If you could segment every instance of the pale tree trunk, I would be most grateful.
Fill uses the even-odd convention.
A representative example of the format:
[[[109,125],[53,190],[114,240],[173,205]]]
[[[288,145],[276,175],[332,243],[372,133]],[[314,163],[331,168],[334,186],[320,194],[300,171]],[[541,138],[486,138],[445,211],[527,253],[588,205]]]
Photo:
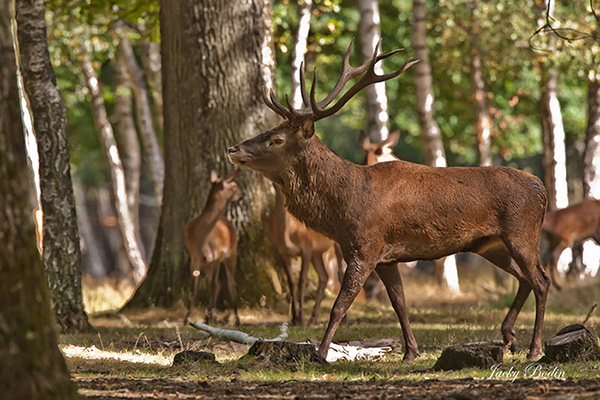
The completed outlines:
[[[415,88],[417,100],[417,110],[425,156],[425,160],[428,165],[439,167],[447,167],[443,144],[439,127],[435,121],[434,108],[435,99],[433,93],[431,69],[427,44],[427,30],[426,21],[427,15],[426,4],[426,0],[413,0],[413,46],[415,58],[420,61],[412,67],[415,75]]]
[[[141,70],[138,64],[131,44],[122,35],[118,49],[131,79],[131,87],[134,96],[136,113],[140,134],[149,168],[153,179],[155,195],[159,202],[162,202],[164,179],[164,163],[161,150],[158,141],[152,118],[152,114],[145,80]]]
[[[133,307],[154,304],[168,306],[187,296],[190,280],[188,257],[184,244],[184,226],[189,219],[197,215],[204,205],[210,184],[209,177],[211,169],[217,170],[220,176],[234,168],[225,156],[227,148],[274,125],[275,116],[262,102],[260,89],[263,84],[268,89],[272,87],[274,63],[271,10],[270,2],[266,0],[221,3],[208,0],[186,0],[175,3],[165,0],[161,4],[160,16],[165,115],[165,167],[165,192],[157,238],[148,277],[129,304]],[[246,195],[244,200],[230,206],[228,214],[236,226],[239,234],[237,275],[240,285],[239,296],[249,304],[272,302],[275,294],[271,280],[274,257],[273,251],[268,242],[264,222],[269,206],[272,189],[268,181],[244,169],[236,180]]]
[[[114,57],[113,69],[115,86],[114,125],[119,150],[122,160],[126,183],[127,202],[132,218],[136,237],[141,251],[145,255],[143,243],[140,238],[139,213],[140,180],[141,172],[141,151],[133,116],[132,84],[127,69],[123,51],[121,47],[125,44],[121,42],[118,47]],[[121,272],[127,273],[131,267],[129,263],[125,246],[120,247],[117,263]],[[120,269],[126,265],[126,270]]]
[[[584,194],[585,198],[591,198],[600,199],[600,81],[600,75],[591,73],[588,89],[588,120],[586,132],[584,157],[583,164],[583,178]],[[600,257],[600,246],[590,239],[583,244],[583,261],[586,267],[586,273],[593,275],[597,275]]]
[[[548,70],[543,70],[542,85],[541,109],[542,136],[544,149],[543,158],[545,184],[549,195],[549,206],[550,210],[563,208],[568,206],[568,196],[566,162],[565,137],[560,104],[557,95],[558,70],[553,68]]]
[[[588,120],[586,132],[584,157],[583,174],[584,198],[591,198],[600,199],[600,84],[594,75],[594,79],[589,83],[588,90]]]
[[[77,391],[69,376],[65,361],[57,345],[57,337],[54,327],[55,321],[50,306],[49,292],[44,275],[44,269],[36,243],[33,213],[36,201],[33,181],[27,161],[17,82],[17,70],[11,24],[13,12],[11,1],[1,0],[0,5],[0,85],[0,234],[2,241],[0,248],[0,383],[3,399],[77,399]]]
[[[91,99],[91,108],[95,126],[98,133],[102,148],[107,158],[112,188],[115,199],[115,208],[117,215],[117,221],[123,243],[127,250],[127,254],[132,267],[132,277],[135,284],[139,284],[146,277],[147,269],[145,261],[138,244],[133,219],[128,206],[124,171],[111,124],[108,119],[104,102],[96,73],[85,49],[81,54],[82,70]]]
[[[23,78],[24,88],[30,102],[38,147],[41,195],[41,202],[43,213],[43,261],[51,295],[51,302],[59,324],[64,332],[78,332],[87,331],[91,328],[83,308],[81,285],[81,272],[82,258],[70,169],[66,128],[66,116],[50,60],[47,44],[44,2],[40,0],[29,1],[19,0],[16,4],[17,35],[21,59],[20,71]]]
[[[389,135],[388,122],[387,99],[385,86],[385,82],[380,82],[369,86],[365,89],[367,104],[368,134],[372,142],[380,143],[387,139]],[[360,20],[359,28],[360,34],[361,51],[363,62],[371,59],[381,38],[379,5],[377,0],[359,0]],[[377,63],[374,69],[377,74],[383,74],[383,70],[382,63]]]
[[[566,163],[565,135],[560,104],[557,96],[558,70],[550,65],[552,61],[548,60],[540,64],[542,77],[541,82],[542,87],[540,100],[543,149],[544,180],[549,196],[549,209],[553,210],[568,207],[568,193]],[[552,16],[554,9],[554,2],[542,1],[540,5],[541,17],[546,18],[547,14]],[[550,34],[549,40],[551,49],[555,47],[557,38]]]
[[[433,94],[432,77],[427,44],[427,30],[426,21],[427,15],[426,0],[413,0],[413,46],[415,57],[419,62],[413,66],[415,77],[415,89],[417,97],[417,109],[421,131],[425,159],[428,165],[442,168],[447,166],[440,129],[435,120],[434,107],[435,100]],[[436,262],[436,273],[438,281],[452,293],[459,294],[460,290],[455,255],[441,259]]]
[[[161,63],[160,46],[156,43],[146,40],[140,40],[138,43],[143,68],[147,78],[148,84],[150,87],[153,99],[158,122],[161,130],[164,128],[163,103],[162,82],[162,70]]]
[[[476,130],[479,160],[479,166],[488,166],[492,165],[492,160],[490,151],[492,122],[487,102],[487,95],[483,73],[483,60],[482,51],[479,42],[479,37],[481,28],[480,23],[479,0],[472,0],[468,4],[471,14],[471,22],[469,26],[470,40],[470,76],[473,89],[474,110],[476,117]]]
[[[83,245],[81,246],[84,259],[86,256],[89,264],[87,272],[95,278],[103,278],[106,274],[106,268],[103,257],[100,254],[99,247],[89,220],[89,216],[86,199],[86,193],[82,183],[78,178],[73,179],[74,193],[76,201],[78,225]]]
[[[299,21],[292,55],[292,88],[291,86],[292,93],[291,97],[292,101],[292,106],[297,109],[302,108],[303,103],[301,93],[299,72],[304,61],[304,56],[307,50],[307,44],[310,28],[311,16],[312,0],[299,0],[297,7],[298,17]]]

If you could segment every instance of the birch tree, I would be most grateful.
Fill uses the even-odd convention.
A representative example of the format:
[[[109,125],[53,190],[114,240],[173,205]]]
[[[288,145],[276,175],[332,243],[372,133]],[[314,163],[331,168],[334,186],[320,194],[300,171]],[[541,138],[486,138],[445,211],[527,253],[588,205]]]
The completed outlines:
[[[139,284],[145,277],[147,273],[146,263],[138,244],[132,216],[128,205],[124,170],[112,127],[108,118],[98,79],[88,53],[85,43],[81,55],[82,70],[91,99],[91,107],[95,126],[99,136],[102,148],[107,158],[111,183],[115,200],[115,208],[117,215],[117,221],[124,246],[127,250],[127,254],[132,267],[132,277],[135,284]]]
[[[58,322],[64,332],[77,332],[86,331],[91,328],[83,308],[81,286],[81,272],[82,258],[70,169],[66,127],[66,116],[48,50],[45,17],[45,9],[43,0],[17,0],[16,5],[17,36],[21,60],[20,69],[27,95],[31,106],[39,156],[41,199],[43,214],[43,260],[51,296],[51,302]]]
[[[0,383],[3,399],[78,399],[75,385],[71,382],[65,361],[58,347],[56,333],[54,329],[55,320],[51,311],[49,291],[44,274],[44,269],[36,243],[36,236],[33,219],[33,212],[36,201],[33,181],[27,161],[17,82],[17,68],[11,23],[13,12],[13,1],[0,0],[0,91],[0,194],[0,235],[2,242],[0,253]]]
[[[365,91],[367,102],[367,116],[368,122],[367,126],[368,134],[372,142],[377,143],[381,143],[389,137],[387,101],[385,82],[380,82],[373,85],[368,86]],[[378,0],[359,0],[360,20],[359,26],[360,34],[361,54],[364,62],[371,59],[381,38],[380,19]],[[377,63],[374,69],[376,73],[382,75],[383,71],[382,63]]]
[[[413,0],[413,46],[415,57],[419,62],[413,66],[415,77],[415,88],[417,99],[417,110],[426,162],[429,166],[442,167],[447,166],[440,129],[435,120],[434,107],[435,100],[433,92],[431,68],[427,43],[427,30],[426,21],[427,15],[426,0]],[[460,293],[456,261],[456,257],[453,255],[436,261],[436,273],[438,281],[454,293]]]
[[[298,24],[292,57],[292,106],[297,109],[302,108],[301,83],[299,73],[304,61],[304,56],[307,50],[307,45],[310,28],[312,0],[299,0],[297,8],[299,22]]]
[[[492,160],[490,151],[492,120],[489,111],[483,71],[483,56],[479,41],[481,28],[480,19],[481,18],[479,10],[480,4],[480,0],[470,0],[468,6],[470,11],[471,19],[469,27],[470,41],[470,77],[473,90],[473,95],[474,109],[476,117],[476,126],[477,144],[480,166],[488,166],[492,165]]]
[[[160,203],[162,201],[164,181],[164,163],[156,132],[154,126],[149,99],[149,95],[143,74],[138,64],[131,44],[125,36],[121,28],[116,30],[120,33],[120,42],[118,50],[130,77],[131,87],[135,102],[135,108],[140,134],[146,157],[152,177],[154,186],[155,196]]]
[[[560,104],[557,96],[558,70],[552,63],[551,59],[546,55],[540,64],[541,72],[541,89],[540,111],[542,130],[543,150],[544,181],[548,190],[550,210],[568,207],[568,194],[566,164],[565,135]],[[555,2],[544,0],[541,4],[542,18],[552,17]],[[556,49],[556,37],[549,35],[549,49]]]

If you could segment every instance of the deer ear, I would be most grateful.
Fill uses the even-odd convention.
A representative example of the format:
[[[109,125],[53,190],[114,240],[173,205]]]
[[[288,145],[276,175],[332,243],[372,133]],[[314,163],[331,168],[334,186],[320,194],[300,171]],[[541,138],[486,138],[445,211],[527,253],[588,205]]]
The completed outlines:
[[[384,141],[383,145],[386,147],[391,148],[395,147],[398,143],[400,135],[400,132],[401,131],[397,130],[389,134],[388,138]]]
[[[223,181],[228,182],[229,182],[235,179],[238,175],[240,171],[239,169],[233,171],[223,178]]]
[[[304,120],[301,125],[300,128],[300,133],[304,139],[309,139],[313,136],[315,132],[314,127],[314,122],[311,118],[307,118],[309,119]]]
[[[371,144],[369,136],[366,134],[364,130],[360,130],[359,138],[359,142],[361,146],[364,150],[367,150],[369,145]]]
[[[218,181],[218,175],[216,171],[215,170],[211,170],[210,175],[210,179],[211,183],[214,183]]]

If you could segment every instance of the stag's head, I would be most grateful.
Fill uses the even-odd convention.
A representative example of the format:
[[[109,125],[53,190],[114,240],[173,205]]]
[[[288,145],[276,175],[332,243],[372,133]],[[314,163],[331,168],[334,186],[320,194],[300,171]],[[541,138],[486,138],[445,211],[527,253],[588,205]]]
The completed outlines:
[[[228,149],[228,156],[233,164],[245,166],[265,176],[276,183],[282,183],[281,172],[286,170],[286,165],[291,162],[307,147],[311,140],[315,140],[314,122],[336,113],[355,95],[361,90],[371,84],[391,79],[401,74],[417,61],[413,60],[408,60],[397,70],[391,73],[379,75],[375,73],[374,67],[376,63],[401,51],[401,49],[382,54],[378,53],[380,41],[376,47],[373,57],[358,68],[350,66],[349,60],[354,41],[353,39],[345,55],[341,74],[333,89],[325,99],[317,101],[315,97],[317,75],[315,67],[309,96],[306,88],[303,65],[300,69],[300,88],[305,108],[299,109],[294,109],[286,95],[286,101],[287,107],[280,103],[272,90],[268,94],[263,90],[263,99],[268,107],[279,115],[284,118],[284,122],[269,130]],[[350,80],[360,76],[359,80],[345,92],[335,104],[329,106],[338,96]]]
[[[211,170],[210,178],[211,184],[211,189],[208,197],[218,197],[227,202],[233,202],[241,200],[244,196],[244,192],[240,189],[234,180],[239,173],[238,169],[225,176],[220,178],[215,170]]]

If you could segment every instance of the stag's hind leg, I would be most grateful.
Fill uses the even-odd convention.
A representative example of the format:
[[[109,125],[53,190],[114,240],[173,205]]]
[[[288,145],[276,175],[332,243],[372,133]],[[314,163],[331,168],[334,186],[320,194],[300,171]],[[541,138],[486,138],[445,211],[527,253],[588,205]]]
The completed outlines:
[[[540,262],[538,252],[538,244],[524,240],[515,240],[507,244],[513,257],[517,263],[523,276],[530,286],[534,293],[536,302],[536,315],[533,335],[528,356],[529,359],[535,359],[542,355],[542,329],[548,292],[550,285],[550,280],[544,270]]]
[[[393,307],[399,319],[402,328],[406,349],[403,362],[412,362],[418,354],[418,346],[410,325],[407,313],[403,288],[400,272],[397,263],[391,263],[389,264],[377,264],[376,271],[379,277],[384,284]]]
[[[509,345],[512,352],[516,352],[516,336],[514,330],[514,325],[519,314],[531,290],[531,286],[520,271],[519,267],[504,244],[498,244],[496,247],[488,248],[482,252],[477,252],[483,257],[505,271],[516,277],[519,282],[517,293],[509,310],[502,324],[501,331],[505,345]]]

